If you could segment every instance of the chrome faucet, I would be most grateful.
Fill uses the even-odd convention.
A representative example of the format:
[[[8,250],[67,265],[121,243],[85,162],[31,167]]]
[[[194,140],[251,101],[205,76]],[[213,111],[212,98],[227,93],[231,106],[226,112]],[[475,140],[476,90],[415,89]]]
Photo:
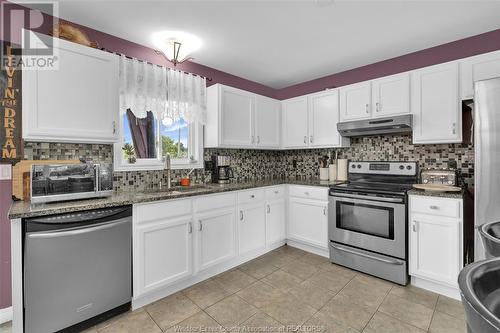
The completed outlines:
[[[169,154],[165,155],[167,156],[163,156],[164,170],[168,171],[167,172],[167,188],[170,189],[171,187],[171,159]],[[161,182],[160,185],[161,187]]]

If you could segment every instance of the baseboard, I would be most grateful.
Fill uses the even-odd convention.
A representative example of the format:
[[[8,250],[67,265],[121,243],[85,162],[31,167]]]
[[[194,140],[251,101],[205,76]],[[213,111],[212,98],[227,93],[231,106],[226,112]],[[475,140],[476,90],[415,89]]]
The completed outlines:
[[[412,276],[411,279],[411,285],[437,293],[457,300],[461,300],[460,293],[459,289],[451,286],[448,286],[428,280]]]
[[[11,321],[12,319],[13,314],[13,310],[12,305],[11,307],[0,309],[0,324]]]
[[[321,256],[328,258],[329,258],[329,253],[328,249],[324,249],[309,245],[303,243],[288,239],[286,242],[287,245],[293,247]]]

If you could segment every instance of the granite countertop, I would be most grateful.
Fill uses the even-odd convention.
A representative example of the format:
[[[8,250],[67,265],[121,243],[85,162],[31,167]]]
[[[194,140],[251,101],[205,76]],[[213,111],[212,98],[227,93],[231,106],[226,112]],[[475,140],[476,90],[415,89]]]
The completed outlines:
[[[285,184],[328,187],[342,182],[321,181],[318,179],[280,179],[278,180],[257,180],[220,185],[216,184],[196,185],[189,187],[174,187],[170,189],[156,190],[150,190],[143,192],[119,192],[113,193],[110,197],[52,203],[47,203],[33,204],[28,201],[15,201],[10,208],[8,218],[14,219],[58,214],[86,210],[113,207],[154,201],[174,199],[232,191]]]
[[[432,197],[447,198],[458,199],[462,199],[464,195],[464,190],[462,190],[458,192],[438,192],[426,191],[414,188],[409,191],[408,190],[408,195],[412,195],[427,196]]]

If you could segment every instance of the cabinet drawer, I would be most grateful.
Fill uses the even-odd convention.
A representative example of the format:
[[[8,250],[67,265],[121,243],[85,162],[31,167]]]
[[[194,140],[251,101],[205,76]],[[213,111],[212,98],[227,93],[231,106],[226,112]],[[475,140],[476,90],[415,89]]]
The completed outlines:
[[[461,200],[455,199],[443,199],[432,197],[410,196],[410,208],[412,212],[419,213],[441,216],[445,216],[449,217],[460,218],[461,216]]]
[[[238,204],[250,203],[255,202],[263,201],[264,199],[264,190],[262,189],[258,189],[254,190],[247,190],[238,192]]]
[[[174,200],[155,202],[156,203],[139,204],[135,205],[135,217],[138,223],[141,223],[179,216],[188,215],[192,214],[192,203],[191,199],[182,199],[178,200]]]
[[[267,200],[279,199],[285,196],[285,186],[279,186],[277,187],[273,187],[265,189],[265,196]]]
[[[324,187],[299,186],[290,186],[289,191],[290,196],[294,197],[319,200],[324,200],[324,201],[328,200],[328,188]]]
[[[204,197],[196,199],[194,205],[196,213],[197,212],[212,210],[226,207],[235,206],[236,202],[236,193],[225,193],[223,194],[219,194],[211,195]]]

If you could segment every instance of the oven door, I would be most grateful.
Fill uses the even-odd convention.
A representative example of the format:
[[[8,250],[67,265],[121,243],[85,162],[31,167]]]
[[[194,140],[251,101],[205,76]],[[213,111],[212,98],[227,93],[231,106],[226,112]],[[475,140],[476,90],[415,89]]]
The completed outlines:
[[[404,197],[380,197],[332,192],[329,198],[329,236],[332,241],[359,248],[403,259],[406,259],[406,207]]]

